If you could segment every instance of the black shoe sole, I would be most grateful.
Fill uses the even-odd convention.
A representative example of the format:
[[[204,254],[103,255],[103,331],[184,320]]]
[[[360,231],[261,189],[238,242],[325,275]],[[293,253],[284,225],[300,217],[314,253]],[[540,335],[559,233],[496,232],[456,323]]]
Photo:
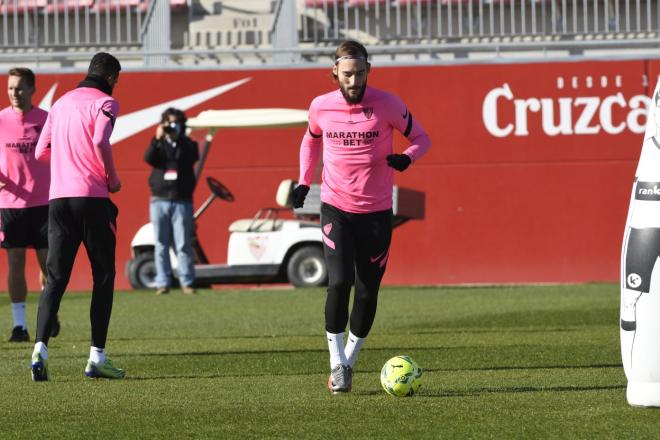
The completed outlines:
[[[48,377],[47,373],[44,368],[43,365],[32,365],[31,370],[32,368],[32,380],[36,382],[44,381],[48,381]]]
[[[30,338],[28,333],[26,332],[19,336],[13,335],[9,338],[8,342],[15,343],[17,343],[30,342]]]

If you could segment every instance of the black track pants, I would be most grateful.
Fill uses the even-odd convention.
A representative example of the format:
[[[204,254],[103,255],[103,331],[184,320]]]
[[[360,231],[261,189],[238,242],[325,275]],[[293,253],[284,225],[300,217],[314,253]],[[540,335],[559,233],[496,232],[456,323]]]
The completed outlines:
[[[93,286],[90,311],[91,329],[91,345],[104,349],[112,309],[115,273],[116,223],[118,208],[107,198],[74,197],[51,200],[49,204],[49,222],[48,233],[49,249],[47,261],[47,281],[46,286],[40,297],[37,320],[36,342],[43,342],[47,345],[52,325],[59,308],[61,299],[69,282],[76,254],[81,243],[85,246],[92,270]]]
[[[348,213],[324,203],[321,208],[321,219],[325,258],[328,269],[329,283],[325,308],[326,331],[333,333],[343,333],[349,320],[348,311],[351,287],[355,284],[355,291],[353,305],[350,315],[350,331],[358,337],[367,337],[376,315],[378,291],[387,263],[392,232],[392,210],[363,214]]]

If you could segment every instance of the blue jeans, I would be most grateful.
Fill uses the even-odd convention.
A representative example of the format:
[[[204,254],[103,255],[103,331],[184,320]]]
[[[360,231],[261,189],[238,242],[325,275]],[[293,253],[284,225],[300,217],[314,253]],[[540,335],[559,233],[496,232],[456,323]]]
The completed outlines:
[[[155,244],[156,286],[161,287],[169,287],[172,279],[172,270],[170,262],[169,250],[173,243],[177,258],[177,271],[180,284],[184,286],[191,286],[194,281],[194,260],[192,248],[193,213],[191,201],[173,200],[164,200],[152,199],[150,203],[150,218],[154,228]]]

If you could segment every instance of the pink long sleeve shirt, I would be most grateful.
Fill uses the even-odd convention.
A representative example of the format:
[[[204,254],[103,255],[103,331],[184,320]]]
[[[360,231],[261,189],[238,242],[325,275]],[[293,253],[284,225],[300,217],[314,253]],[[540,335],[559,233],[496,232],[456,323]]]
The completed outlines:
[[[49,199],[69,197],[92,197],[105,198],[109,197],[108,186],[118,184],[118,178],[114,166],[109,139],[119,110],[118,102],[106,93],[91,87],[79,87],[63,95],[52,107],[38,142],[35,154],[38,160],[46,161],[50,160],[51,180]]]
[[[39,108],[35,107],[25,113],[18,112],[8,106],[0,112],[0,182],[4,184],[0,192],[0,208],[24,208],[47,205],[50,182],[50,170],[49,166],[36,160],[34,154],[38,139],[49,113]]]
[[[405,105],[397,96],[368,86],[361,102],[356,104],[348,104],[339,89],[335,91],[319,96],[313,100],[309,109],[309,127],[301,143],[299,184],[310,185],[323,146],[323,166],[321,192],[321,201],[348,212],[366,213],[386,210],[392,208],[393,169],[387,165],[386,156],[393,153],[392,141],[394,129],[400,132],[412,143],[404,152],[414,164],[430,147],[432,143],[423,128],[412,116]]]

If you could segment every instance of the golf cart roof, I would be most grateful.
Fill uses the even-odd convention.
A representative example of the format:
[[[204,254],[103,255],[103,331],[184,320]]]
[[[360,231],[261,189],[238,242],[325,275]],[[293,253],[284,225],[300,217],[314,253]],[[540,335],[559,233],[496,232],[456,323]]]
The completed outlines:
[[[196,117],[188,119],[187,126],[193,129],[203,128],[212,129],[218,128],[283,127],[303,126],[307,124],[307,110],[283,108],[258,108],[256,109],[212,110],[203,111]]]

